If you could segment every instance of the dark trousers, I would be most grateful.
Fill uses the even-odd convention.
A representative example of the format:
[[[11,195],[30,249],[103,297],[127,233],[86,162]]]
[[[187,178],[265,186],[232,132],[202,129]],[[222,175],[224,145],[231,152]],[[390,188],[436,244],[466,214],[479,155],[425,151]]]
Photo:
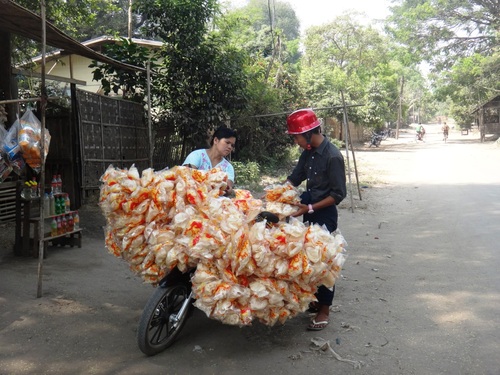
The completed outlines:
[[[329,289],[323,285],[321,285],[318,289],[315,295],[318,300],[318,304],[322,305],[331,306],[333,301],[335,290],[335,284],[332,289],[332,290]]]
[[[337,207],[333,205],[316,211],[312,214],[304,214],[303,219],[304,222],[314,223],[320,225],[320,226],[325,225],[327,229],[331,232],[335,231],[337,228],[338,216]],[[331,306],[333,301],[335,290],[335,285],[332,290],[322,285],[318,289],[315,295],[318,300],[318,304],[324,305]],[[302,203],[307,204],[311,204],[315,202],[308,201],[308,195],[303,193],[302,197]]]

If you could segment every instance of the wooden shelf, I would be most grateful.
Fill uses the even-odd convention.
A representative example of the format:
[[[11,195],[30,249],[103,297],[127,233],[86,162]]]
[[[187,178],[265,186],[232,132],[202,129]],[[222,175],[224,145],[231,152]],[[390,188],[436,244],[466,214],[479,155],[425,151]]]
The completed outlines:
[[[77,212],[77,210],[73,210],[71,211],[59,214],[52,215],[46,216],[45,215],[44,219],[48,219],[52,218],[61,217],[67,215],[72,214],[76,212]],[[37,217],[36,219],[38,219]]]
[[[72,231],[63,233],[55,236],[51,236],[50,234],[52,234],[49,232],[45,233],[44,240],[44,241],[48,241],[54,239],[66,236],[66,235],[70,235],[72,234],[81,232],[83,228],[80,228]]]

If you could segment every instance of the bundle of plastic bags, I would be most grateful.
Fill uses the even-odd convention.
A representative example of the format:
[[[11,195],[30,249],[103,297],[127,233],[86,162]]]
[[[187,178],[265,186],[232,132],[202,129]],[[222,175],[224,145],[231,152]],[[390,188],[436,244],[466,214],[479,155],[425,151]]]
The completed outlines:
[[[41,124],[37,117],[33,113],[29,108],[19,121],[20,127],[18,135],[18,143],[23,157],[25,161],[35,172],[40,173],[42,161],[41,154],[42,143],[41,136]],[[51,137],[49,131],[45,128],[44,137],[44,158],[48,154]]]
[[[26,163],[37,173],[40,172],[42,163],[41,150],[42,146],[41,139],[41,124],[30,108],[28,109],[20,119],[18,118],[7,132],[1,125],[0,129],[0,182],[12,171],[21,176]],[[45,140],[44,147],[44,154],[46,159],[48,153],[51,139],[49,131],[46,129],[44,135]]]
[[[8,132],[5,128],[0,118],[0,182],[0,183],[4,181],[9,175],[13,169],[9,161],[8,156],[5,152],[4,147],[4,141]],[[0,112],[0,116],[1,118],[1,110]],[[0,105],[0,109],[2,108]]]
[[[175,267],[184,272],[195,268],[192,285],[196,300],[195,305],[209,316],[227,324],[249,325],[255,318],[268,325],[285,321],[306,309],[309,303],[315,300],[314,294],[318,285],[332,286],[338,277],[345,258],[345,241],[340,233],[332,234],[318,225],[307,225],[293,218],[273,225],[255,219],[260,211],[274,202],[284,205],[274,213],[282,216],[294,209],[299,196],[297,189],[290,185],[275,185],[266,189],[266,202],[253,198],[248,190],[236,190],[236,197],[231,199],[222,196],[227,184],[227,175],[219,170],[201,171],[185,167],[176,167],[156,172],[148,168],[140,175],[136,168],[116,169],[110,166],[101,178],[100,205],[107,221],[106,234],[106,245],[109,251],[127,261],[133,271],[149,283],[156,284]]]

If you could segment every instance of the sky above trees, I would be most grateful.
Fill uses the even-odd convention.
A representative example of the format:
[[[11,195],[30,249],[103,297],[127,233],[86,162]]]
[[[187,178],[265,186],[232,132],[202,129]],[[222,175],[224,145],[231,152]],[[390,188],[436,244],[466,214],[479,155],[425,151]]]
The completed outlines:
[[[321,25],[331,21],[336,17],[350,10],[361,12],[366,14],[366,19],[375,21],[386,17],[390,14],[389,7],[391,4],[391,0],[351,0],[343,2],[330,0],[280,0],[280,1],[289,3],[295,11],[298,18],[300,20],[302,32],[311,26]],[[233,6],[243,6],[247,4],[249,0],[226,0]]]

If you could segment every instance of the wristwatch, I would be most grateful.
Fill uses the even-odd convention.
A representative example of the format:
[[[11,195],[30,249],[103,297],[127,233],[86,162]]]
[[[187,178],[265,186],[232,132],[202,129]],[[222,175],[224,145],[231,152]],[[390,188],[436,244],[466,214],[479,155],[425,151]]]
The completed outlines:
[[[308,210],[309,208],[308,213],[309,214],[315,213],[314,212],[314,208],[313,210],[312,204],[308,204]]]

